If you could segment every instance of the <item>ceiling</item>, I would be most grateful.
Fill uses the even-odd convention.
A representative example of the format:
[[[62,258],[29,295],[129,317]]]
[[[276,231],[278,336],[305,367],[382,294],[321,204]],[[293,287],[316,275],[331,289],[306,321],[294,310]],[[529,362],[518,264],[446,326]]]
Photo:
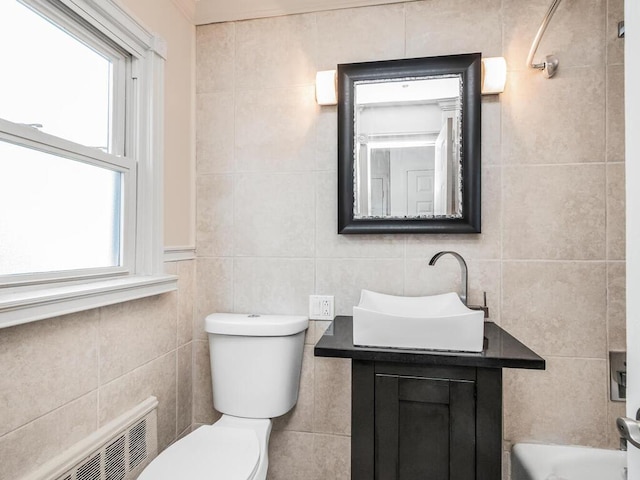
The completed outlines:
[[[326,10],[403,2],[405,0],[173,0],[177,3],[182,4],[183,8],[194,12],[193,18],[196,25],[229,21],[313,12]]]

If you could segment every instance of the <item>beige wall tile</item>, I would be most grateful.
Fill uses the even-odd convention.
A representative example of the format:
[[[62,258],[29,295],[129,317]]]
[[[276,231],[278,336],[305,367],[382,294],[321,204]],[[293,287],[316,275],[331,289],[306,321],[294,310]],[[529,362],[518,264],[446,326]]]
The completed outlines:
[[[105,307],[101,309],[99,336],[100,360],[100,383],[104,384],[176,348],[177,316],[177,297],[176,292],[169,293]]]
[[[625,260],[626,241],[625,200],[625,167],[624,163],[607,164],[607,197],[606,195],[607,256],[607,260]]]
[[[503,172],[503,226],[503,255],[505,259],[547,259],[580,260],[603,260],[605,256],[605,168],[603,164],[595,165],[527,166],[505,168]]]
[[[546,371],[537,371],[508,369],[504,370],[504,424],[505,440],[512,443],[523,442],[571,444],[599,447],[606,445],[607,439],[606,427],[607,419],[606,398],[607,392],[607,360],[574,358],[546,357]],[[586,417],[584,421],[577,419],[582,416]]]
[[[503,290],[502,281],[502,264],[498,261],[486,260],[472,260],[468,262],[469,272],[469,281],[468,303],[471,305],[484,305],[484,294],[486,293],[487,306],[489,307],[489,320],[500,325],[502,316],[502,294]]]
[[[314,437],[314,445],[315,475],[313,478],[320,480],[330,479],[335,480],[351,480],[351,444],[350,437],[316,434]]]
[[[542,356],[546,355],[584,357],[606,359],[606,264],[602,262],[505,262],[503,266],[503,295],[502,326],[513,335]]]
[[[443,55],[473,52],[482,52],[484,57],[498,56],[502,55],[502,49],[501,0],[469,0],[453,2],[445,0],[406,2],[406,56],[410,57]]]
[[[401,295],[403,291],[404,261],[400,259],[362,259],[346,258],[342,259],[316,259],[316,293],[335,296],[335,315],[352,315],[352,307],[358,304],[361,290],[366,289],[383,293]]]
[[[316,174],[316,241],[315,245],[316,257],[345,258],[371,257],[376,258],[399,258],[403,257],[405,238],[400,235],[341,235],[337,233],[337,174],[333,172],[321,172]]]
[[[303,356],[302,369],[298,399],[296,404],[291,411],[284,415],[273,420],[273,428],[277,430],[289,430],[303,432],[313,432],[314,397],[315,399],[314,386],[314,364],[315,360],[312,345],[305,345]]]
[[[219,413],[214,410],[213,403],[212,383],[208,341],[194,341],[193,346],[194,350],[193,381],[193,390],[194,394],[193,403],[193,423],[212,424],[220,417]]]
[[[235,165],[234,153],[235,149],[235,130],[234,126],[235,112],[235,100],[233,92],[225,91],[210,93],[201,93],[197,95],[196,108],[196,167],[198,175],[217,173],[229,173],[234,171]]]
[[[177,297],[178,295],[177,345],[180,346],[190,342],[193,338],[194,303],[196,290],[195,279],[195,260],[177,262],[178,286]]]
[[[17,479],[39,467],[89,435],[97,429],[97,394],[92,392],[44,415],[14,431],[0,438],[0,479],[7,480]]]
[[[305,333],[305,341],[304,339],[305,346],[308,345],[315,345],[316,341],[316,324],[319,322],[315,320],[309,320],[309,323],[307,329]]]
[[[502,480],[511,480],[511,454],[510,450],[504,450],[502,458]]]
[[[606,157],[608,162],[623,162],[625,159],[625,118],[624,111],[625,107],[624,102],[624,65],[607,66],[606,108],[606,140],[607,144]]]
[[[314,261],[310,259],[284,258],[237,258],[234,262],[235,269],[234,298],[235,311],[247,313],[278,314],[293,314],[306,315],[308,311],[308,297],[313,291],[313,283]]]
[[[236,88],[241,90],[314,84],[316,69],[315,51],[316,45],[315,39],[316,23],[314,14],[274,17],[245,21],[236,23]]]
[[[193,410],[193,343],[188,343],[177,350],[177,389],[176,396],[177,400],[176,429],[177,435],[189,428],[192,424]]]
[[[626,402],[617,402],[607,401],[608,412],[606,426],[606,432],[608,436],[605,447],[611,449],[620,449],[620,435],[616,425],[616,419],[622,416],[626,416]]]
[[[405,56],[405,41],[404,37],[405,23],[404,4],[378,6],[321,12],[316,13],[317,23],[317,35],[318,49],[317,66],[318,70],[335,69],[338,64],[345,63],[382,60],[402,58]]]
[[[608,0],[607,5],[607,19],[606,40],[607,62],[608,65],[619,64],[624,64],[624,40],[618,38],[618,22],[624,20],[624,0]]]
[[[337,106],[323,106],[318,113],[316,127],[316,170],[323,171],[337,172],[338,159],[337,142],[338,131],[337,122]]]
[[[607,313],[608,335],[608,349],[616,351],[625,351],[627,347],[626,340],[626,267],[624,262],[609,262],[607,276]]]
[[[7,328],[0,330],[0,407],[0,435],[3,435],[95,389],[98,383],[98,310],[92,310],[87,312]]]
[[[165,273],[171,275],[177,275],[177,262],[164,262],[163,267],[164,274]]]
[[[234,312],[233,287],[234,283],[233,260],[226,258],[201,258],[196,259],[196,314],[194,318],[194,339],[207,340],[204,328],[204,321],[207,314],[218,312]]]
[[[502,162],[502,106],[501,95],[486,95],[481,97],[481,114],[482,118],[481,129],[481,157],[482,165],[500,165]]]
[[[600,162],[605,159],[605,76],[602,68],[565,68],[559,70],[551,81],[535,70],[509,72],[505,92],[501,96],[503,107],[502,123],[503,127],[503,164],[546,164]]]
[[[234,190],[234,175],[199,175],[197,181],[197,192],[198,198],[196,214],[196,244],[198,255],[205,257],[214,256],[231,256],[234,252],[233,236],[229,233],[234,229],[234,217],[233,212],[234,200],[233,196]]]
[[[177,403],[176,390],[177,381],[176,362],[176,352],[174,351],[148,363],[141,367],[103,386],[99,391],[99,407],[98,412],[99,426],[102,426],[149,397],[154,395],[158,400],[158,446],[159,452],[167,447],[176,437],[176,407]]]
[[[278,480],[309,479],[314,478],[314,462],[312,461],[314,453],[314,434],[284,430],[275,430],[271,433],[269,448],[269,464],[267,480]]]
[[[235,119],[235,159],[237,171],[268,172],[289,172],[310,171],[315,168],[316,140],[316,123],[320,107],[315,103],[315,85],[284,88],[275,88],[236,92]]]
[[[313,257],[314,241],[315,221],[313,213],[315,209],[314,179],[312,173],[282,174],[263,174],[258,173],[238,175],[235,188],[234,236],[235,254],[239,256],[290,257]]]
[[[203,26],[199,26],[196,30],[196,92],[201,93],[207,93],[215,91],[230,91],[234,89],[235,73],[235,23],[219,23]]]
[[[560,60],[560,69],[588,65],[603,66],[605,55],[605,22],[606,0],[587,0],[578,2],[564,2],[560,4],[549,24],[534,58],[534,62],[541,62],[547,54],[555,54]],[[517,0],[505,0],[503,12],[504,26],[504,39],[505,57],[512,60],[509,64],[510,69],[526,69],[526,59],[536,33],[549,7],[547,0],[535,0],[524,2]]]
[[[314,432],[326,433],[340,435],[350,435],[351,431],[351,363],[350,359],[316,357],[315,362],[315,385]]]

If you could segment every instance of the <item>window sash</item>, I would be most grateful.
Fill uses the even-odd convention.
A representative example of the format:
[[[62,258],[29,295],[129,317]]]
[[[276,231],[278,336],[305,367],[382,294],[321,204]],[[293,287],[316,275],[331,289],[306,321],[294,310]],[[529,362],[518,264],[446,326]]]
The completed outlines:
[[[111,65],[112,82],[108,124],[109,128],[108,148],[110,153],[121,156],[126,155],[125,146],[126,129],[128,121],[126,107],[130,90],[127,86],[128,82],[132,81],[132,53],[128,51],[95,26],[85,20],[69,7],[64,0],[16,0],[32,11],[34,15],[38,15],[74,39],[108,60]],[[4,119],[10,121],[14,119]]]
[[[164,273],[162,227],[163,223],[162,208],[164,140],[164,66],[167,48],[163,39],[153,34],[131,17],[113,0],[55,0],[109,38],[131,57],[129,80],[126,87],[128,98],[126,130],[128,134],[124,157],[110,160],[115,164],[135,160],[134,166],[130,168],[131,181],[135,183],[135,198],[130,198],[130,205],[136,212],[128,231],[133,235],[133,245],[129,252],[132,256],[132,267],[129,275],[124,274],[107,279],[90,281],[82,278],[59,283],[13,287],[0,287],[0,328],[12,326],[173,291],[177,289],[177,277]],[[29,0],[29,3],[45,4],[48,0]],[[30,132],[20,136],[26,138],[37,133]],[[22,125],[21,133],[30,130]]]
[[[136,162],[132,158],[113,155],[96,148],[88,147],[41,132],[37,129],[0,119],[0,139],[16,145],[34,149],[73,161],[78,161],[90,165],[122,173],[122,234],[120,247],[122,262],[120,266],[62,271],[58,270],[46,272],[5,275],[0,275],[0,287],[39,284],[50,282],[62,282],[80,278],[86,279],[93,278],[102,278],[132,273],[135,269],[136,194],[137,174]]]
[[[46,272],[4,275],[0,275],[0,287],[10,287],[72,281],[76,279],[93,279],[132,274],[136,271],[136,210],[137,174],[136,161],[128,151],[133,152],[135,131],[131,119],[135,115],[133,78],[132,73],[134,60],[133,55],[80,16],[70,8],[76,2],[58,2],[54,3],[47,0],[19,0],[26,6],[75,38],[110,60],[112,67],[112,86],[110,116],[110,153],[98,148],[83,145],[41,131],[35,128],[0,118],[0,139],[18,146],[23,146],[61,157],[118,172],[122,174],[122,232],[120,248],[122,265],[112,267],[66,270],[57,270]]]

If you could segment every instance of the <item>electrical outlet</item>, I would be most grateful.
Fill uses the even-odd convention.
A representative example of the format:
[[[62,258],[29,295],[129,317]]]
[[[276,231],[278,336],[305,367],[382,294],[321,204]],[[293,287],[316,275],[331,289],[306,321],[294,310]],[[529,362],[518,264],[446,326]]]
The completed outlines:
[[[330,295],[310,295],[309,300],[309,318],[313,320],[333,320],[335,315],[334,300],[334,296]]]

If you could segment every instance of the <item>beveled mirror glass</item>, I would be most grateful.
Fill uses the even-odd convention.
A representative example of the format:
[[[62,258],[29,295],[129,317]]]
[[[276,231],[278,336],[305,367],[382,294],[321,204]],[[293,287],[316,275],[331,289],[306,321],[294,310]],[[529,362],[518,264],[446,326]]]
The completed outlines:
[[[461,55],[338,65],[338,84],[340,99],[338,104],[339,152],[338,233],[476,233],[480,231],[480,54]]]

